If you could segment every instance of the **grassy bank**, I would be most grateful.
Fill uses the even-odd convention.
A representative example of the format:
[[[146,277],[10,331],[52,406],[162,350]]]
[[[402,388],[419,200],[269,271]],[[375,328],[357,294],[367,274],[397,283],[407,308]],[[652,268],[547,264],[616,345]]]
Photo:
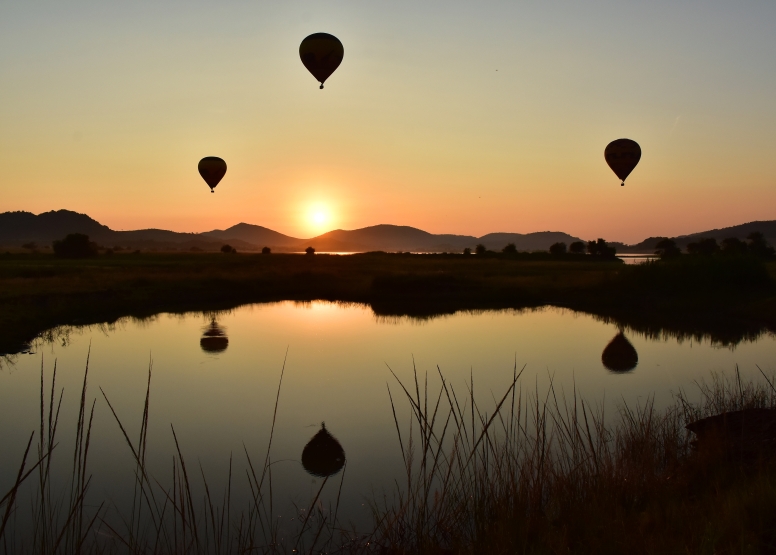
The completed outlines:
[[[378,535],[391,553],[753,553],[773,553],[776,548],[776,464],[773,444],[740,457],[734,444],[694,444],[684,425],[704,417],[753,408],[776,409],[776,393],[772,379],[761,387],[715,376],[711,383],[700,384],[701,402],[693,404],[681,393],[675,406],[657,412],[650,399],[638,406],[621,405],[614,421],[608,425],[602,408],[571,395],[568,399],[552,388],[543,395],[525,393],[519,385],[506,393],[493,413],[477,406],[472,395],[462,400],[446,382],[436,395],[416,386],[403,390],[415,416],[414,437],[404,437],[403,451],[408,480],[378,511],[380,526]]]
[[[53,380],[48,394],[41,380],[40,429],[32,434],[13,486],[0,500],[0,553],[105,553],[150,554],[303,553],[467,554],[491,553],[772,553],[776,547],[776,468],[773,449],[762,448],[741,458],[735,449],[695,447],[685,425],[702,417],[753,408],[776,409],[776,389],[770,376],[757,383],[742,384],[738,378],[715,377],[696,392],[680,393],[674,406],[657,412],[650,399],[637,406],[621,405],[615,418],[607,417],[599,405],[549,388],[543,392],[523,390],[518,370],[507,390],[487,407],[476,404],[473,383],[459,392],[440,375],[441,388],[430,391],[427,378],[416,376],[413,384],[394,383],[384,408],[396,414],[409,408],[413,416],[408,426],[396,419],[397,442],[406,467],[405,477],[391,490],[372,498],[374,526],[361,532],[347,528],[338,512],[339,492],[332,507],[317,503],[322,490],[340,491],[348,470],[326,480],[299,511],[294,531],[281,531],[272,507],[284,493],[272,488],[272,433],[264,455],[231,458],[225,491],[212,490],[205,475],[183,456],[173,427],[169,438],[175,449],[171,479],[152,475],[146,465],[151,371],[139,436],[131,435],[103,393],[93,398],[84,375],[74,446],[58,446],[59,393]],[[135,471],[133,476],[115,477],[136,481],[135,498],[128,506],[116,506],[90,492],[90,439],[96,402],[110,409]],[[72,465],[71,484],[54,484],[52,465]],[[247,505],[236,505],[231,497],[238,488],[251,491]],[[33,496],[31,513],[19,513],[24,490]],[[28,514],[32,521],[25,534],[14,526]],[[281,375],[276,404],[283,403]]]
[[[348,256],[276,254],[269,255],[179,254],[105,254],[84,260],[64,260],[41,254],[0,255],[0,352],[14,352],[45,329],[61,325],[109,322],[123,316],[143,317],[159,313],[229,308],[245,303],[284,300],[326,300],[369,304],[377,314],[425,317],[464,310],[532,307],[550,304],[589,312],[644,331],[708,334],[724,342],[734,342],[776,327],[776,295],[773,284],[776,266],[748,257],[685,257],[673,262],[633,266],[588,256],[553,257],[546,253],[478,257],[454,254],[422,255],[371,253]]]

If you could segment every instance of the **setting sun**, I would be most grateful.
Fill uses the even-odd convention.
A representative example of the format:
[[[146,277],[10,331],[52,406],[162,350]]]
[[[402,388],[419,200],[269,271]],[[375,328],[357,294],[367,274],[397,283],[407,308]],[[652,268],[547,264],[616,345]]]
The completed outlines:
[[[316,204],[309,206],[306,212],[305,223],[311,233],[318,234],[329,231],[332,224],[332,219],[330,207],[321,203],[316,203]]]

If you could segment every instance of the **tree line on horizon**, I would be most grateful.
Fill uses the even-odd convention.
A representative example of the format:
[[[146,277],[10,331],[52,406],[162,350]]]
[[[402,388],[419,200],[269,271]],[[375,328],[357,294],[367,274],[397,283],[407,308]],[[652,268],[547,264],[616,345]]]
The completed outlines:
[[[701,238],[697,241],[689,243],[686,247],[687,254],[707,256],[718,255],[752,255],[759,258],[774,258],[776,251],[767,241],[761,232],[756,231],[749,234],[745,241],[735,237],[726,238],[721,241],[721,245],[713,238]],[[676,258],[682,255],[681,250],[673,239],[663,238],[656,245],[655,254],[662,259],[669,259]]]
[[[771,259],[776,257],[776,250],[768,243],[762,232],[751,232],[744,241],[735,237],[723,239],[719,245],[715,238],[702,238],[687,245],[685,254],[706,256],[717,255],[750,255],[760,258]],[[88,235],[80,233],[72,233],[52,243],[52,249],[55,256],[62,258],[85,258],[97,256],[101,250],[106,254],[128,250],[121,247],[105,248],[90,240]],[[594,241],[574,241],[567,246],[565,242],[556,242],[550,246],[547,252],[553,256],[562,257],[568,255],[587,255],[602,259],[612,259],[616,257],[616,248],[610,245],[602,237]],[[483,243],[475,245],[474,251],[467,247],[461,252],[465,256],[473,255],[483,257],[504,256],[509,257],[516,256],[519,252],[515,243],[509,243],[499,251],[488,250]],[[654,254],[663,260],[676,258],[684,254],[674,239],[662,238],[656,244]],[[238,250],[227,243],[219,249],[223,254],[236,254]],[[21,246],[32,252],[37,252],[38,246],[34,241]],[[305,255],[314,255],[316,251],[314,247],[310,246],[305,251]],[[271,254],[271,248],[266,246],[261,249],[262,254]],[[191,252],[202,252],[200,248],[192,247]],[[132,253],[140,253],[136,248]]]

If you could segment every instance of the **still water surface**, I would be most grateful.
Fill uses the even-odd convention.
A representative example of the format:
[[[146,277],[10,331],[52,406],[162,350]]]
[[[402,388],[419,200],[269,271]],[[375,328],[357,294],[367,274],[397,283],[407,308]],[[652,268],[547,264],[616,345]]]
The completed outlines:
[[[431,391],[439,385],[437,366],[461,397],[468,397],[467,384],[473,378],[476,399],[483,410],[491,410],[511,382],[514,368],[526,367],[521,381],[524,389],[546,391],[550,379],[569,396],[574,388],[588,401],[614,407],[618,403],[636,403],[654,395],[658,407],[672,403],[672,395],[682,389],[694,394],[694,380],[709,379],[712,372],[732,373],[738,364],[743,378],[759,379],[758,364],[768,375],[776,371],[776,340],[772,334],[731,347],[715,345],[706,340],[649,339],[625,328],[625,335],[638,353],[638,366],[626,373],[611,372],[602,364],[602,351],[620,330],[587,315],[559,309],[464,313],[424,320],[376,317],[369,307],[322,302],[302,303],[286,302],[245,306],[222,314],[161,315],[145,321],[124,320],[112,325],[74,328],[0,368],[0,488],[4,493],[12,483],[30,432],[39,428],[40,371],[43,367],[48,393],[54,362],[57,366],[56,389],[64,388],[59,430],[61,478],[67,477],[85,363],[89,355],[88,399],[96,399],[90,463],[93,501],[107,499],[120,506],[130,497],[133,472],[131,455],[98,388],[107,394],[133,441],[139,433],[149,362],[153,366],[150,407],[149,468],[162,481],[169,481],[174,447],[170,425],[174,426],[187,464],[196,471],[200,463],[213,489],[223,487],[231,453],[234,457],[236,498],[246,493],[244,447],[261,466],[268,441],[278,383],[285,360],[285,369],[271,454],[278,518],[291,517],[293,503],[306,507],[321,481],[305,473],[300,461],[303,447],[324,422],[348,455],[341,507],[348,519],[361,526],[369,522],[364,505],[376,493],[392,488],[393,478],[401,474],[401,457],[386,386],[390,384],[402,423],[408,422],[410,409],[388,367],[414,389],[413,364],[422,378],[428,372]],[[324,497],[336,496],[342,472]]]

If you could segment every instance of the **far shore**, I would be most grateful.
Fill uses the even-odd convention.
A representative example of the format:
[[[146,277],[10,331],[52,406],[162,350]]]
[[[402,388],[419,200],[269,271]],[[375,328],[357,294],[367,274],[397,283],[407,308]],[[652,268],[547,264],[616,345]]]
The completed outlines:
[[[0,254],[0,353],[15,353],[48,328],[109,322],[125,316],[145,317],[164,312],[204,311],[232,308],[243,304],[289,300],[309,301],[316,300],[367,304],[378,314],[426,318],[459,311],[557,306],[585,312],[650,334],[669,333],[707,337],[724,344],[733,344],[766,332],[776,332],[776,263],[745,256],[683,256],[676,260],[629,265],[614,257],[536,253],[468,255],[458,254],[363,253],[349,256],[317,254],[121,253],[81,259],[60,259],[48,254]]]

